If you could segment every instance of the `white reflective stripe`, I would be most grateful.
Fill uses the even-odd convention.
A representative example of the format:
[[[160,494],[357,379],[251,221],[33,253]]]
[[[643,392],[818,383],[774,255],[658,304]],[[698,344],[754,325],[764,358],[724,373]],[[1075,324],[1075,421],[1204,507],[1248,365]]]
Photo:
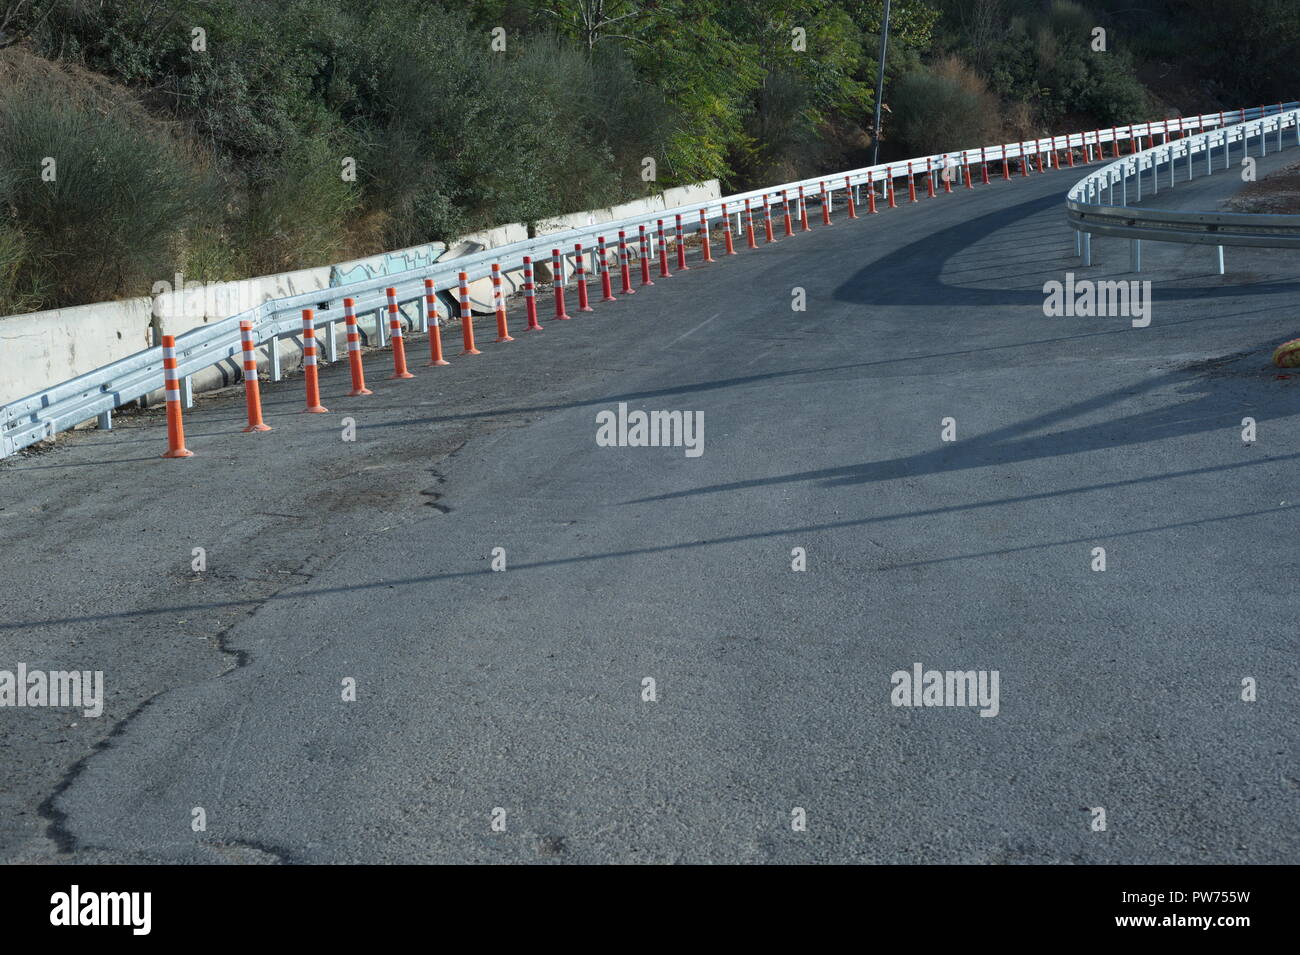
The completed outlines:
[[[350,352],[355,352],[360,350],[360,342],[352,338],[349,338],[347,345],[347,350]]]
[[[531,285],[525,287],[524,292],[525,297],[530,298],[534,297],[535,293],[533,288]]]
[[[257,372],[255,368],[246,368],[244,370],[244,381],[256,380],[257,376]]]
[[[163,355],[164,359],[175,359],[176,355],[175,348],[171,346],[163,346]]]

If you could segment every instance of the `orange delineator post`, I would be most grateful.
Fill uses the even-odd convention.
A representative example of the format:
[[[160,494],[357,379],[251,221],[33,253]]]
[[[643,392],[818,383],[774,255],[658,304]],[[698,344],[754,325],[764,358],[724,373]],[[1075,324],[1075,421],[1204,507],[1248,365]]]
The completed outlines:
[[[846,198],[849,218],[853,219],[857,218],[853,193],[853,189],[848,176],[846,175],[845,180]]]
[[[360,351],[360,335],[355,312],[355,301],[351,298],[345,298],[343,302],[348,355],[352,385],[352,389],[347,396],[360,396],[372,394],[365,384],[364,371]]]
[[[932,163],[931,159],[926,158],[926,166],[925,175],[927,187],[927,197],[932,198],[936,197],[933,174]]]
[[[822,180],[820,184],[820,192],[822,207],[821,211],[823,224],[828,226],[833,224],[830,217],[830,196],[827,186],[826,181]]]
[[[986,151],[985,147],[981,147],[980,153],[981,171],[981,180],[982,184],[990,184],[990,180],[988,170],[988,164],[986,156]]]
[[[689,270],[686,260],[686,251],[684,241],[682,218],[681,214],[675,214],[675,228],[676,250],[677,266],[680,271]]]
[[[889,167],[889,174],[887,182],[888,204],[889,208],[897,208],[895,185],[895,176],[892,172],[892,167]]]
[[[783,212],[783,220],[784,236],[789,237],[794,236],[790,206],[790,202],[787,190],[782,190]]]
[[[498,334],[497,343],[508,342],[515,340],[509,335],[506,309],[502,289],[500,263],[491,263],[491,277],[492,281],[494,306]]]
[[[586,280],[585,257],[581,243],[575,243],[575,282],[577,287],[579,310],[587,313],[595,310],[589,305],[588,289]]]
[[[776,241],[773,227],[771,212],[771,208],[768,195],[765,193],[763,197],[763,215],[765,238],[765,243],[770,243]]]
[[[458,291],[463,343],[462,355],[477,355],[482,353],[475,346],[472,321],[472,311],[470,303],[468,273],[463,271],[458,273]]]
[[[553,249],[552,263],[553,279],[553,288],[555,300],[555,320],[570,320],[571,316],[567,314],[564,297],[564,278],[562,257],[559,249]],[[472,347],[472,336],[469,343]]]
[[[667,246],[665,238],[663,219],[657,219],[657,225],[656,236],[658,244],[659,253],[659,277],[671,277],[671,273],[669,270]]]
[[[876,199],[874,191],[874,182],[873,173],[869,170],[867,183],[868,193],[868,206],[869,214],[878,214],[878,210],[876,206]]]
[[[737,254],[734,247],[734,240],[731,228],[729,215],[725,201],[721,207],[724,232],[724,238],[725,254],[729,255],[733,255]]]
[[[619,230],[618,242],[621,284],[621,294],[628,295],[636,294],[631,285],[631,278],[629,254],[626,242],[626,235],[624,230]]]
[[[597,269],[600,278],[602,293],[601,302],[613,302],[618,300],[613,293],[607,257],[606,245],[604,236],[598,236]]]
[[[182,458],[193,456],[192,452],[185,447],[180,382],[177,373],[177,364],[174,335],[163,335],[162,340],[168,439],[169,450],[163,454],[163,458]]]
[[[535,288],[532,257],[528,256],[523,256],[523,269],[524,277],[523,284],[525,299],[527,322],[526,330],[545,330],[539,323],[535,295]]]
[[[443,366],[451,364],[443,358],[441,338],[441,322],[434,281],[427,277],[424,281],[425,294],[426,314],[430,347],[430,359],[428,366]]]
[[[655,285],[650,276],[650,254],[649,239],[645,224],[638,225],[639,233],[639,249],[640,283],[642,287]]]
[[[709,226],[706,211],[703,207],[700,211],[700,225],[699,229],[703,251],[703,261],[711,264],[714,260],[711,255],[711,248]]]
[[[302,309],[303,333],[303,364],[306,389],[306,413],[325,413],[329,410],[321,405],[320,398],[314,319],[313,309]]]
[[[913,168],[911,160],[907,164],[908,169],[909,189],[910,202],[918,202],[916,193]]]
[[[388,377],[392,380],[409,379],[415,377],[407,369],[404,350],[404,342],[399,310],[396,298],[396,288],[390,287],[386,289],[387,305],[389,316],[389,327],[394,365],[394,373]]]
[[[752,217],[752,211],[750,199],[745,199],[746,236],[747,247],[753,249],[757,247],[756,243],[754,227]]]
[[[1004,145],[1001,149],[1003,169],[1003,178],[1006,182],[1010,180],[1010,161]]]
[[[811,231],[808,221],[804,190],[802,185],[798,187],[798,197],[797,199],[801,231]]]
[[[272,430],[262,419],[256,355],[252,321],[240,321],[241,344],[243,364],[243,374],[246,398],[248,423],[245,432],[259,432]]]

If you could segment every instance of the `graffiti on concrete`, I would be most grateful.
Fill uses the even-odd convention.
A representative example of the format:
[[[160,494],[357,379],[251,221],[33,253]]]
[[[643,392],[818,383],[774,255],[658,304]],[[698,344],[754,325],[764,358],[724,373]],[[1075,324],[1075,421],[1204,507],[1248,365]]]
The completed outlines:
[[[432,243],[381,255],[344,266],[332,265],[330,275],[330,288],[381,276],[394,275],[433,264],[447,251],[444,243]]]

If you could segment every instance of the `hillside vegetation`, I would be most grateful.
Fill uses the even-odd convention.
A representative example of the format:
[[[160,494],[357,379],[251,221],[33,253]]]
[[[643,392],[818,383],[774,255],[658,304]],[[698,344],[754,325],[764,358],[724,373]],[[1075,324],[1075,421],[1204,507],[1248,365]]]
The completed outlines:
[[[223,279],[317,265],[486,227],[610,204],[677,184],[717,177],[728,191],[860,164],[867,156],[882,0],[60,0],[0,0],[0,314],[143,294],[160,278]],[[1289,0],[1151,0],[1139,11],[1127,0],[894,0],[881,154],[890,157],[1296,96],[1300,6]],[[1106,51],[1091,48],[1097,27],[1106,30]]]

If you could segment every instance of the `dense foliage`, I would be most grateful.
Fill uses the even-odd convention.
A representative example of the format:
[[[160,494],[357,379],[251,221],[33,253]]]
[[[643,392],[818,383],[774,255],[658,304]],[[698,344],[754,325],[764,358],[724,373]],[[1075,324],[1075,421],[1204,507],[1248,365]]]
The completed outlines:
[[[731,190],[860,163],[867,154],[882,0],[50,0],[0,0],[0,312],[142,293],[159,277],[223,278],[314,265],[510,222],[609,204],[679,183],[717,177]],[[1226,104],[1294,97],[1300,8],[1293,0],[1149,0],[1140,11],[1124,0],[893,0],[886,79],[883,156],[933,152],[1042,131],[1117,123],[1216,98]],[[1196,64],[1180,89],[1156,89],[1168,63]],[[58,67],[32,76],[13,66],[17,53]],[[1096,27],[1108,31],[1105,53],[1089,45]],[[57,159],[57,179],[41,178],[45,157]],[[135,108],[125,108],[102,87],[128,95]],[[645,159],[655,160],[656,179],[644,180]]]

